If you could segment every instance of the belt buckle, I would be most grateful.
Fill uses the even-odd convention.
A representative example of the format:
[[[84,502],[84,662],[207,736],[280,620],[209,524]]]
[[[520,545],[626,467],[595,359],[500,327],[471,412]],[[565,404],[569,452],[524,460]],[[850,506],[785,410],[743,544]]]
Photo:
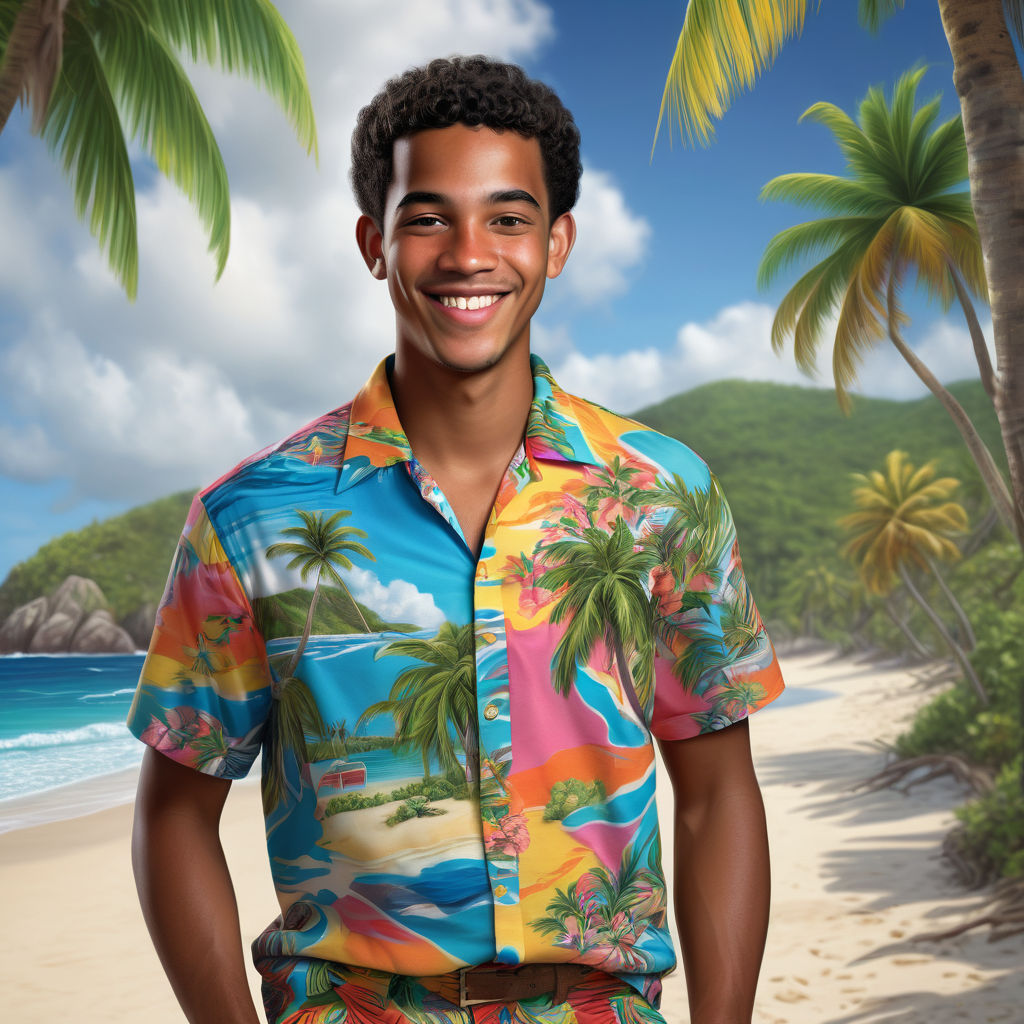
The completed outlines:
[[[476,1005],[480,1005],[488,1002],[488,1000],[476,999],[469,999],[467,994],[466,977],[468,971],[480,969],[469,966],[458,968],[459,984],[459,1004],[460,1008],[464,1008]]]

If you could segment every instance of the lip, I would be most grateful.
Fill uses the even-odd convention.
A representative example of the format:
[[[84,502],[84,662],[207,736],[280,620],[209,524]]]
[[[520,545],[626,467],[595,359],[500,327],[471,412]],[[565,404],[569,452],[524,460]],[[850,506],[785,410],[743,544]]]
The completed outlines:
[[[427,293],[427,297],[433,307],[439,311],[455,323],[467,326],[474,326],[487,322],[502,305],[509,292],[504,292],[489,306],[473,310],[463,310],[456,307],[446,306],[437,299],[434,294]],[[475,295],[491,295],[496,294],[495,290],[476,290],[450,289],[446,288],[443,294],[468,298]]]

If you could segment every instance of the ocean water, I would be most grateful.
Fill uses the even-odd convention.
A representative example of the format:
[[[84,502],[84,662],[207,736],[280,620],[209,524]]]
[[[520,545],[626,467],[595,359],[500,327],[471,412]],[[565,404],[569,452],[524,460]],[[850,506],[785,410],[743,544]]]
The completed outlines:
[[[0,657],[0,800],[40,793],[59,786],[105,775],[139,764],[143,747],[128,731],[125,721],[144,659],[142,654],[126,655],[15,655]]]

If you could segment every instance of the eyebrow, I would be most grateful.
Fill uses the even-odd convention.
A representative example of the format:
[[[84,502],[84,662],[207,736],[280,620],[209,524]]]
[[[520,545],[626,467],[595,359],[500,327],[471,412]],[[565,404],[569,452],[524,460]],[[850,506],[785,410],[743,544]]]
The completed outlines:
[[[540,210],[540,204],[534,196],[522,189],[512,189],[492,193],[488,198],[489,205],[518,202],[524,202]],[[438,205],[444,205],[449,202],[448,198],[439,193],[420,191],[414,191],[406,194],[397,204],[397,208],[415,204]]]

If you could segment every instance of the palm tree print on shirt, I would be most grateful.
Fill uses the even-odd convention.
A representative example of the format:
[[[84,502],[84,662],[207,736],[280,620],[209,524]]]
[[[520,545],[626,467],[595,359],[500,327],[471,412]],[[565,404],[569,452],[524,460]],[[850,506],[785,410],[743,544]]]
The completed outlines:
[[[476,648],[488,641],[488,635],[475,636],[472,622],[461,627],[445,621],[434,638],[405,638],[393,641],[379,651],[376,656],[399,655],[413,658],[422,663],[399,673],[386,700],[374,703],[364,711],[359,720],[361,725],[382,714],[391,714],[395,722],[395,752],[418,750],[423,758],[424,777],[429,777],[429,759],[435,755],[446,775],[464,772],[468,781],[473,782],[478,776],[478,742],[476,724]],[[465,764],[460,763],[452,734],[454,730],[465,754]]]
[[[585,527],[579,537],[555,541],[542,547],[547,567],[538,576],[538,583],[553,592],[564,591],[551,609],[551,621],[556,624],[567,621],[566,631],[555,651],[552,661],[552,683],[556,691],[564,695],[570,692],[576,677],[577,665],[587,663],[600,639],[606,643],[628,697],[634,695],[645,706],[653,687],[653,674],[647,670],[635,679],[629,662],[652,643],[649,608],[650,596],[644,584],[655,559],[650,549],[637,545],[625,521],[620,516],[610,533],[595,527]]]
[[[266,557],[292,556],[286,568],[299,570],[303,583],[315,572],[316,578],[300,642],[277,685],[268,725],[268,766],[264,776],[264,801],[268,811],[277,806],[287,790],[298,796],[297,790],[286,775],[285,751],[290,749],[301,763],[309,760],[307,739],[328,739],[330,730],[322,718],[314,696],[305,683],[295,676],[310,637],[322,579],[325,575],[342,589],[354,606],[367,633],[372,631],[337,569],[352,569],[351,553],[373,561],[375,556],[362,544],[349,538],[368,536],[364,530],[338,524],[352,513],[342,509],[325,518],[324,513],[296,510],[302,525],[284,528],[282,535],[296,539],[272,544],[265,550]]]

